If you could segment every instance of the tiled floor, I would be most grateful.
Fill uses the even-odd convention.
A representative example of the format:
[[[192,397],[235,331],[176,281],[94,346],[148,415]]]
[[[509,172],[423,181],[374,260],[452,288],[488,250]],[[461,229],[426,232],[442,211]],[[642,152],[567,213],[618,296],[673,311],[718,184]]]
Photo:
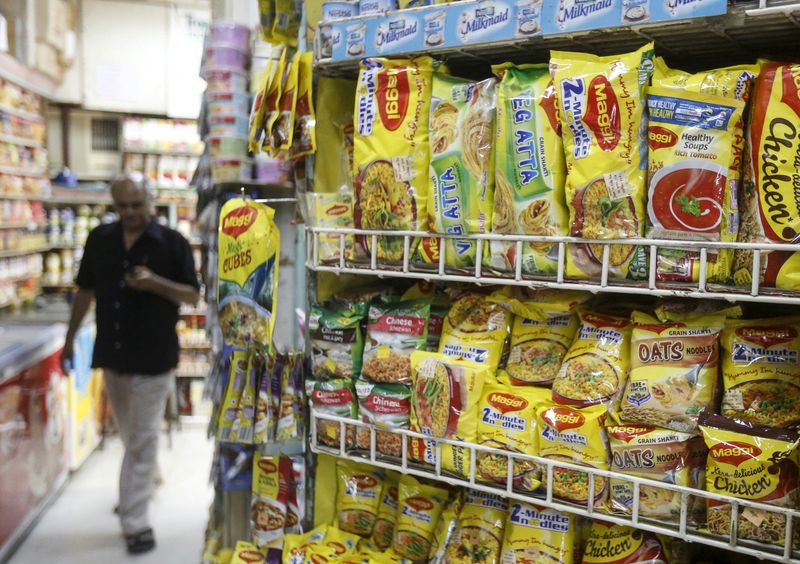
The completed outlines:
[[[156,549],[146,555],[128,557],[117,519],[112,512],[117,500],[117,481],[122,454],[122,445],[116,438],[107,440],[103,450],[97,450],[71,478],[60,496],[48,510],[12,558],[9,564],[27,564],[38,562],[53,564],[81,564],[135,562],[139,564],[193,564],[200,561],[208,510],[213,495],[208,480],[213,444],[206,439],[204,428],[185,428],[181,431],[173,432],[173,449],[168,449],[162,434],[159,461],[164,480],[150,506],[150,515],[157,542]]]

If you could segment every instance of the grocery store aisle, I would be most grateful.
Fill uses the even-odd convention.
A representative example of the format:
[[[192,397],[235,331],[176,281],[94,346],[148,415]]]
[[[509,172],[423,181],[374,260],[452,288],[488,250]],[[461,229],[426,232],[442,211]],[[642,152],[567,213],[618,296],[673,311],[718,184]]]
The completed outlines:
[[[112,513],[117,501],[117,482],[122,455],[122,444],[117,438],[108,438],[103,450],[97,450],[71,478],[59,498],[46,512],[36,527],[11,559],[9,564],[27,564],[33,562],[46,562],[50,564],[67,564],[134,561],[138,564],[198,562],[201,558],[204,532],[213,490],[207,485],[214,444],[206,440],[205,428],[185,427],[173,435],[173,448],[168,450],[163,433],[160,439],[159,461],[164,481],[150,505],[150,514],[157,545],[154,551],[140,556],[128,557],[117,517]]]

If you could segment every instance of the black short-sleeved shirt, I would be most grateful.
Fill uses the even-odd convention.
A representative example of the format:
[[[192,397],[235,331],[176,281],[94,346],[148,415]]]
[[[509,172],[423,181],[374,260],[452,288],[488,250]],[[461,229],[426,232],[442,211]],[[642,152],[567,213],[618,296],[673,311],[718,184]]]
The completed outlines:
[[[152,293],[134,290],[125,284],[125,275],[138,266],[145,266],[161,277],[199,288],[192,252],[187,240],[177,232],[154,222],[150,223],[140,237],[129,250],[125,250],[121,225],[117,222],[97,227],[89,234],[76,281],[79,288],[93,290],[96,298],[96,318],[97,332],[93,356],[93,367],[112,369],[120,373],[154,375],[161,374],[177,367],[179,352],[176,324],[178,319],[178,304]]]

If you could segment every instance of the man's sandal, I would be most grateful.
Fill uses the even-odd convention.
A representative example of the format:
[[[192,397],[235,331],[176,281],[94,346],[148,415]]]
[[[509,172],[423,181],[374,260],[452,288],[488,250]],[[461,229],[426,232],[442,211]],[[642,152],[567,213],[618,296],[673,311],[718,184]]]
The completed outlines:
[[[155,541],[152,528],[148,528],[138,533],[126,536],[127,551],[131,554],[139,554],[147,552],[151,550],[155,547]]]

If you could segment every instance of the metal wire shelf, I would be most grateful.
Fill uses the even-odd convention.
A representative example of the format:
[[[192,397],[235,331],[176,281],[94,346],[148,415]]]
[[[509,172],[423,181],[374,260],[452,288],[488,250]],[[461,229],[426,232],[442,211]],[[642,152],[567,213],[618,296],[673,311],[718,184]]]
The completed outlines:
[[[457,235],[410,231],[391,231],[306,227],[307,241],[306,267],[315,271],[456,282],[495,285],[504,285],[633,294],[772,303],[800,305],[800,293],[765,287],[760,285],[762,256],[774,251],[800,252],[800,245],[796,244],[684,241],[638,238],[610,240],[592,240],[568,237],[485,234]],[[420,265],[414,262],[412,256],[412,241],[423,238],[437,239],[440,244],[444,239],[470,240],[475,242],[477,258],[483,256],[484,246],[493,241],[516,245],[514,272],[502,273],[489,270],[478,260],[474,267],[453,269],[447,265],[447,245],[439,244],[439,264]],[[752,251],[753,255],[750,271],[752,281],[749,287],[708,284],[709,256],[715,255],[719,249],[736,249]],[[656,262],[659,249],[689,249],[699,253],[699,273],[697,282],[663,283],[656,278]],[[618,280],[610,276],[610,250],[613,245],[644,246],[649,252],[648,279],[640,281]],[[603,250],[599,277],[592,279],[571,279],[566,276],[565,267],[568,244],[602,246]],[[554,276],[546,277],[529,275],[522,271],[523,247],[524,243],[548,243],[557,247],[557,271]],[[378,237],[394,237],[403,239],[403,258],[396,263],[386,264],[379,262],[377,257]],[[346,250],[347,240],[352,236],[369,238],[370,255],[362,263],[348,260]],[[338,239],[339,249],[334,260],[321,260],[320,255],[320,235],[330,239]]]
[[[397,458],[388,457],[376,450],[376,432],[385,431],[373,425],[352,419],[319,413],[312,409],[310,431],[311,452],[326,454],[449,484],[502,495],[507,498],[532,503],[570,513],[599,519],[714,547],[730,550],[771,561],[800,564],[800,553],[792,550],[793,524],[800,519],[800,511],[779,507],[630,475],[566,462],[561,460],[536,457],[465,442],[434,438],[408,430],[392,430],[391,433],[402,437],[401,457]],[[785,521],[783,545],[771,545],[738,538],[738,523],[740,514],[745,518],[747,509],[781,516]],[[700,525],[690,522],[690,504],[698,499],[702,501],[713,500],[730,504],[730,537],[725,537],[703,531]],[[631,483],[633,498],[630,515],[607,512],[595,506],[595,482],[598,478],[602,480],[614,479]],[[641,487],[655,488],[680,494],[680,515],[675,522],[658,521],[643,516],[640,501]],[[560,500],[553,489],[553,473],[557,470],[576,471],[590,475],[586,506]],[[477,458],[480,452],[506,457],[508,471],[504,485],[479,480],[476,476]],[[514,489],[514,463],[524,461],[535,464],[543,471],[542,487],[535,492],[523,492]],[[468,450],[470,476],[458,476],[442,471],[442,444],[455,446]],[[425,465],[413,462],[409,457],[409,439],[421,439],[435,444],[435,465]],[[367,429],[370,434],[370,449],[354,450],[348,447],[348,429]],[[318,433],[320,423],[338,425],[338,447],[320,444]]]

